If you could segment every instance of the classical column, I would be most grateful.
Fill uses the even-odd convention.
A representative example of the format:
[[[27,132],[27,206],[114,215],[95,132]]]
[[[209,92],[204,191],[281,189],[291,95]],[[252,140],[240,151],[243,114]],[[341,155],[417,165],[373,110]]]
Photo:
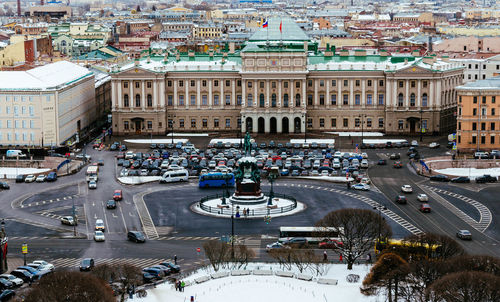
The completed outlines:
[[[269,133],[270,131],[270,118],[269,116],[265,116],[264,118],[265,120],[265,124],[264,131],[265,133]]]
[[[153,100],[152,98],[153,104],[152,103],[153,107],[156,110],[158,106],[158,90],[157,86],[158,84],[157,80],[154,80],[152,84],[153,86]]]
[[[188,81],[186,81],[185,90],[185,94],[184,98],[185,104],[185,108],[188,109],[190,104],[189,93],[189,85]]]
[[[224,79],[221,79],[220,82],[220,107],[223,108],[224,108],[225,104],[225,100],[224,89],[225,83]]]
[[[363,79],[361,81],[362,88],[361,103],[363,110],[366,106],[366,89],[365,87],[366,81],[367,80]],[[372,97],[372,101],[373,103],[373,99]]]
[[[349,108],[353,109],[354,99],[354,88],[353,81],[355,80],[350,79],[349,82]]]
[[[233,79],[231,81],[231,86],[232,90],[231,91],[232,95],[231,96],[232,107],[235,108],[237,104],[236,95],[236,81],[237,80]]]
[[[177,92],[178,84],[178,80],[173,80],[174,90],[174,94],[173,99],[174,109],[177,109],[178,101],[178,90]]]
[[[276,117],[276,125],[277,127],[276,132],[278,133],[282,133],[282,118],[283,118],[280,114],[279,117]]]
[[[251,116],[252,120],[252,131],[253,133],[257,133],[258,131],[258,117],[255,115],[253,115]]]
[[[302,99],[301,97],[302,102],[302,106],[305,110],[306,106],[307,97],[306,90],[306,81],[304,78],[302,81]]]
[[[113,110],[116,106],[117,102],[117,86],[118,86],[116,81],[112,81],[111,90],[112,99],[111,97],[112,103],[112,108]]]
[[[131,81],[129,83],[129,108],[133,108],[135,104],[135,97],[133,93],[133,87],[132,87],[134,83],[135,82]]]
[[[146,108],[146,104],[145,87],[145,82],[143,79],[141,82],[141,105],[143,112]]]
[[[165,92],[166,94],[165,87],[165,81],[163,78],[160,82],[160,107],[161,109],[165,109]]]
[[[421,109],[422,108],[421,99],[421,80],[418,80],[417,83],[417,100],[416,98],[417,103],[417,107]]]
[[[429,92],[428,101],[429,103],[428,105],[431,109],[434,103],[434,81],[430,80],[429,81]]]
[[[331,108],[330,107],[331,99],[330,91],[330,87],[331,79],[328,79],[325,84],[326,84],[326,91],[325,100],[327,109]]]
[[[377,91],[378,85],[378,81],[379,80],[375,79],[373,84],[374,90],[372,99],[373,105],[375,108],[378,104],[378,96]]]
[[[409,108],[409,81],[410,80],[406,79],[405,86],[405,96],[404,101],[405,99],[405,105],[407,111]]]
[[[253,101],[254,107],[260,107],[260,100],[258,96],[257,87],[257,83],[258,85],[257,81],[253,81],[254,93],[253,97]]]
[[[246,80],[242,79],[242,108],[246,107],[247,106],[246,102],[247,104],[246,86]],[[243,120],[242,121],[243,123]],[[242,128],[243,130],[243,127]]]
[[[337,79],[336,81],[337,83],[337,87],[338,91],[337,96],[337,104],[338,108],[342,108],[343,98],[341,86],[341,81]]]
[[[208,101],[208,105],[211,110],[213,102],[212,88],[213,80],[209,79],[211,80],[207,80],[209,89]]]
[[[266,89],[266,96],[265,98],[266,102],[265,106],[266,108],[271,107],[270,100],[270,81],[268,80],[265,81]]]
[[[288,117],[289,127],[289,133],[294,133],[295,129],[294,128],[294,117],[292,116],[290,117]]]
[[[397,80],[394,79],[392,82],[393,87],[393,91],[392,100],[393,107],[398,107],[396,106],[398,101],[397,90]]]
[[[278,91],[278,102],[277,107],[280,108],[282,107],[282,80],[278,80],[278,86],[279,84]],[[281,124],[280,122],[279,124]]]
[[[314,108],[318,108],[316,107],[319,105],[318,96],[318,91],[319,85],[318,85],[319,80],[318,79],[314,79]]]
[[[437,107],[438,109],[442,107],[441,92],[442,81],[443,80],[440,79],[436,80],[436,90],[435,95],[436,95],[434,107]]]
[[[197,79],[196,84],[197,96],[196,105],[197,109],[200,109],[201,107],[201,86],[200,84],[201,80],[199,79]]]

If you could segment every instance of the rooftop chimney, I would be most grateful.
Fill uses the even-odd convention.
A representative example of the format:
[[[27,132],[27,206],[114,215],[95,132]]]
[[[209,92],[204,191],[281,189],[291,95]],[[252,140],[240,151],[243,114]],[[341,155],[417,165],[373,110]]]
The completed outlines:
[[[21,15],[21,5],[20,0],[17,0],[17,14],[19,18]]]

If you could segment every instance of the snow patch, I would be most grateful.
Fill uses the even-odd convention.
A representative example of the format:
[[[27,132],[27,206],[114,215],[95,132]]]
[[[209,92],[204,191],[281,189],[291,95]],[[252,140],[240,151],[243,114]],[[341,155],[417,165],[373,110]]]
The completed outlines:
[[[304,143],[308,144],[315,143],[319,144],[323,143],[328,144],[333,144],[335,143],[335,139],[305,139],[307,140],[301,139],[292,139],[291,138],[290,143],[294,144],[298,143],[300,144]]]
[[[404,139],[363,139],[363,143],[368,144],[384,144],[388,142],[395,143],[403,143],[408,141]]]
[[[477,177],[479,177],[485,175],[490,175],[494,177],[496,177],[500,176],[500,168],[489,168],[485,169],[469,168],[447,168],[443,169],[439,169],[435,170],[432,171],[436,173],[457,176],[463,176],[468,177],[472,180],[473,180]]]
[[[126,139],[125,142],[129,143],[148,144],[154,143],[157,144],[161,144],[161,143],[165,144],[172,143],[172,139]],[[175,144],[180,142],[184,144],[188,142],[188,139],[175,139],[173,140],[174,144]]]
[[[119,177],[118,180],[120,183],[125,184],[130,184],[132,185],[137,184],[141,184],[151,182],[159,181],[161,178],[161,176],[128,176],[126,177]]]
[[[337,135],[341,137],[346,137],[351,136],[355,137],[359,136],[370,137],[381,137],[385,135],[384,133],[378,132],[323,132],[326,134],[333,134]]]
[[[350,177],[348,178],[341,176],[305,176],[303,177],[296,177],[294,178],[310,179],[319,180],[323,180],[333,182],[337,182],[341,183],[352,182],[354,181],[354,179]]]

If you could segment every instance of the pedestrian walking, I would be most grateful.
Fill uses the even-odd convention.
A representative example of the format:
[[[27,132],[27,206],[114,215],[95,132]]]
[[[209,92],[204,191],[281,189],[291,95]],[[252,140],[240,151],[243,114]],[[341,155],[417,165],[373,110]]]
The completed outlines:
[[[339,254],[339,262],[342,263],[343,263],[343,258],[342,254]]]
[[[177,265],[177,257],[178,256],[174,255],[174,264]]]
[[[246,208],[243,209],[243,214],[246,219],[247,214],[246,209]]]
[[[324,263],[325,262],[327,262],[328,258],[327,251],[325,250],[323,254]]]
[[[183,281],[181,281],[181,291],[184,292],[185,282]]]
[[[366,259],[367,259],[367,263],[371,264],[372,263],[371,259],[371,255],[372,254],[368,253]]]
[[[251,209],[247,208],[247,213],[248,217],[250,214],[250,210]]]
[[[178,291],[178,281],[174,279],[174,286],[176,291]]]

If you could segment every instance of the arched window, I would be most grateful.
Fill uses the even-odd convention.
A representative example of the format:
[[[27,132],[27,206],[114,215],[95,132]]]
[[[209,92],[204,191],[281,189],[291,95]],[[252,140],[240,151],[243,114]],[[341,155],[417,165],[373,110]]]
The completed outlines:
[[[129,95],[127,94],[125,94],[123,99],[124,103],[124,107],[129,107]]]
[[[61,41],[61,46],[67,46],[67,44],[65,40]]]
[[[300,94],[296,94],[295,99],[295,105],[296,107],[300,107],[300,104],[301,100],[299,99],[301,99]],[[300,83],[299,81],[298,83]]]
[[[398,107],[402,107],[404,102],[403,95],[401,92],[398,96]]]
[[[422,96],[422,105],[423,107],[427,107],[428,105],[428,97],[427,93],[424,93]]]
[[[149,94],[147,96],[147,105],[148,107],[152,107],[153,106],[152,101],[152,96],[153,95]]]
[[[141,105],[141,98],[140,94],[136,94],[135,99],[135,107],[140,107]]]
[[[415,95],[413,92],[410,96],[410,106],[413,107],[415,106]]]
[[[289,98],[288,94],[284,94],[283,102],[283,106],[286,107],[288,107]]]
[[[259,105],[260,107],[264,107],[265,105],[265,101],[264,94],[260,94],[259,99]]]
[[[271,99],[271,101],[272,107],[276,107],[276,94],[273,93]]]

